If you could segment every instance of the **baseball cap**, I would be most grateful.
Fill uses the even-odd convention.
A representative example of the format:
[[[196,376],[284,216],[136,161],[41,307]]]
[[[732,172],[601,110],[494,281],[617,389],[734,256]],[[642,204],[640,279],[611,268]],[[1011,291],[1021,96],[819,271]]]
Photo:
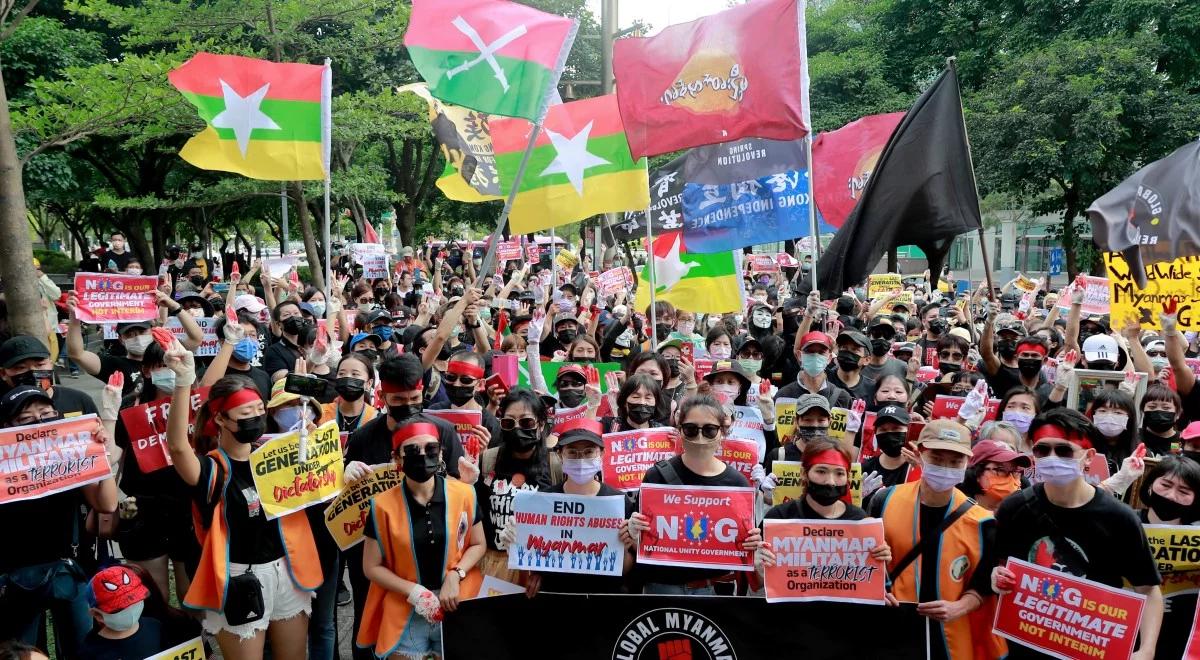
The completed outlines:
[[[683,341],[681,338],[676,337],[674,338],[669,338],[660,343],[657,347],[657,350],[661,352],[664,349],[668,347],[673,347],[682,349]]]
[[[833,349],[833,343],[830,338],[826,333],[819,331],[811,331],[802,336],[801,346],[801,350],[815,343],[819,343],[831,350]]]
[[[237,295],[233,302],[233,307],[235,311],[239,311],[244,310],[252,314],[258,314],[267,308],[266,304],[255,296],[250,294]]]
[[[578,324],[576,316],[572,313],[567,312],[563,312],[556,315],[554,321],[554,327],[557,328],[561,324],[565,322],[570,322]]]
[[[21,385],[10,390],[0,398],[0,421],[9,422],[21,410],[30,403],[37,400],[52,404],[52,400],[44,391],[37,387],[28,385]]]
[[[391,314],[385,309],[376,309],[369,313],[366,319],[366,323],[368,326],[381,321],[386,321],[390,323],[393,320]]]
[[[583,365],[575,363],[564,363],[559,369],[555,377],[555,381],[556,385],[565,375],[575,375],[577,376],[586,383],[587,379]]]
[[[375,344],[377,349],[382,343],[382,338],[377,335],[361,332],[360,332],[353,335],[350,339],[347,346],[347,350],[352,350],[356,344],[364,340],[368,340]]]
[[[1021,321],[1010,316],[1009,320],[997,321],[995,331],[998,334],[1005,332],[1010,332],[1018,336],[1024,336],[1026,333],[1025,328]]]
[[[893,354],[901,352],[907,352],[911,355],[916,354],[916,344],[912,342],[902,342],[893,347]]]
[[[956,336],[961,338],[971,343],[971,336],[969,331],[965,328],[960,326],[956,326],[950,330],[948,334],[951,336]]]
[[[892,339],[895,335],[895,327],[890,317],[880,315],[873,318],[868,326],[868,331],[872,331],[878,328],[881,330],[880,335],[886,339]]]
[[[148,598],[149,590],[142,582],[138,575],[125,566],[113,565],[100,571],[92,579],[90,584],[96,603],[96,608],[109,615],[125,609]]]
[[[146,329],[150,329],[151,325],[149,321],[135,321],[131,322],[118,323],[117,327],[117,333],[122,334],[128,330],[137,328]]]
[[[1109,361],[1116,363],[1119,358],[1118,346],[1115,338],[1108,335],[1099,334],[1090,336],[1086,339],[1082,348],[1087,362],[1102,361]]]
[[[868,351],[871,349],[871,342],[865,335],[857,331],[851,330],[842,332],[837,336],[836,343],[840,346],[847,342],[851,342]]]
[[[918,438],[917,443],[919,449],[941,449],[953,451],[964,454],[969,457],[973,455],[971,444],[971,432],[963,425],[950,419],[936,419],[927,423]]]
[[[572,420],[564,424],[559,433],[558,446],[562,447],[575,442],[585,441],[603,447],[602,433],[603,428],[598,420],[587,418]]]
[[[985,461],[989,461],[1001,463],[1014,462],[1021,467],[1030,467],[1032,462],[1029,456],[1016,451],[1009,445],[1001,441],[993,440],[984,440],[979,442],[973,447],[972,456],[968,465],[972,466]]]
[[[761,351],[762,349],[761,342],[752,335],[747,334],[745,335],[741,335],[736,338],[735,345],[733,351],[735,355],[740,352],[743,348],[752,344]]]
[[[1181,439],[1185,440],[1189,440],[1200,437],[1200,421],[1193,421],[1181,432]]]
[[[314,307],[310,303],[306,302],[299,303],[300,310],[314,317],[318,316]]]
[[[828,415],[830,414],[830,408],[828,400],[824,396],[817,394],[805,394],[797,399],[795,416],[799,417],[814,409],[820,409]]]
[[[26,335],[16,335],[0,344],[0,367],[9,368],[24,360],[33,358],[46,359],[51,356],[47,348],[38,338]]]
[[[881,408],[876,414],[876,425],[886,419],[902,424],[907,426],[911,422],[911,418],[905,407],[896,405],[888,405]]]
[[[401,247],[400,255],[404,257],[411,257],[414,253],[413,248],[409,246]]]

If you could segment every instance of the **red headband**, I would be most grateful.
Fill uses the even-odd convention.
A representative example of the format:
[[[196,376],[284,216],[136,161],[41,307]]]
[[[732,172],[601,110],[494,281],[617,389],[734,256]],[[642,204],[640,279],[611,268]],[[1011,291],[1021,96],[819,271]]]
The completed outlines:
[[[427,422],[416,422],[402,427],[395,432],[392,437],[392,446],[394,451],[406,440],[418,436],[427,435],[436,438],[440,438],[438,428],[435,424]]]
[[[1089,449],[1093,446],[1089,438],[1084,434],[1076,432],[1071,432],[1053,424],[1049,424],[1039,427],[1034,433],[1032,439],[1032,444],[1036,444],[1042,440],[1064,440],[1075,443],[1084,449]]]
[[[1035,351],[1040,353],[1044,358],[1048,352],[1046,348],[1038,342],[1032,341],[1023,341],[1018,343],[1017,350],[1019,352],[1023,350]]]
[[[810,456],[805,456],[803,462],[803,466],[806,470],[817,464],[823,464],[840,466],[848,470],[850,469],[850,465],[843,453],[833,449],[827,449]]]
[[[424,385],[423,381],[418,382],[414,387],[408,388],[403,387],[398,384],[387,381],[380,381],[380,389],[383,394],[394,393],[405,393],[424,390]]]
[[[484,368],[471,362],[460,360],[453,360],[448,362],[446,372],[450,374],[473,377],[473,378],[480,379],[484,377]]]
[[[232,409],[249,403],[262,401],[262,397],[256,388],[244,388],[224,397],[210,400],[208,404],[211,415],[205,426],[204,433],[210,436],[218,435],[219,430],[215,423],[215,414],[227,412]]]

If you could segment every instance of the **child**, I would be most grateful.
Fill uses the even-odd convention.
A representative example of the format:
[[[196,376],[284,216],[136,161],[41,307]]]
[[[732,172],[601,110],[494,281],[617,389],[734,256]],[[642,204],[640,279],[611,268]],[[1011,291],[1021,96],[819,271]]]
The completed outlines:
[[[101,627],[88,634],[80,648],[80,656],[94,660],[113,660],[145,658],[164,650],[160,623],[154,619],[142,616],[145,601],[149,594],[149,590],[135,573],[125,566],[115,565],[102,570],[91,579],[91,587],[95,601],[95,607],[91,608],[91,614]]]

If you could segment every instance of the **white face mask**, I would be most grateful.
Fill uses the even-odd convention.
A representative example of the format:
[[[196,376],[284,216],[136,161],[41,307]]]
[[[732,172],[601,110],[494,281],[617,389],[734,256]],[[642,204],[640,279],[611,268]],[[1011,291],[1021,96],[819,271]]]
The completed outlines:
[[[1127,427],[1129,416],[1123,413],[1112,413],[1098,412],[1094,417],[1093,423],[1096,427],[1105,437],[1110,438],[1119,436]]]
[[[203,308],[192,308],[185,311],[195,318],[204,318],[205,313]]]
[[[571,481],[581,485],[586,484],[594,480],[595,476],[602,468],[602,457],[580,459],[568,458],[562,459],[562,465],[563,471]]]
[[[764,329],[771,327],[772,321],[772,315],[768,311],[759,309],[754,311],[752,314],[752,322],[754,326]]]
[[[715,345],[709,348],[710,356],[715,359],[729,359],[731,356],[731,349],[729,346],[719,345]]]
[[[931,489],[936,492],[945,492],[953,488],[965,479],[965,468],[953,468],[929,464],[922,466],[923,473],[922,478]]]
[[[131,275],[141,275],[143,272],[140,267],[129,267],[126,272]]]
[[[694,332],[695,325],[694,321],[682,321],[677,323],[676,330],[681,333],[686,335],[690,335]]]
[[[162,368],[151,371],[150,379],[155,388],[161,392],[168,392],[174,389],[175,385],[176,375],[174,371],[168,368]]]
[[[312,306],[315,316],[322,319],[325,315],[326,309],[326,304],[323,302],[311,302],[310,305]]]
[[[126,339],[122,342],[128,353],[132,356],[140,356],[144,354],[146,350],[153,341],[153,337],[148,331],[138,336]]]

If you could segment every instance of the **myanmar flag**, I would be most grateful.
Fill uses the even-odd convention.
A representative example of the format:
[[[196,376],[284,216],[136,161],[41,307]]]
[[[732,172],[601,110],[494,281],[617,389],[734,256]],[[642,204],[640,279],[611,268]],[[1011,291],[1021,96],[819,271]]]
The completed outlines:
[[[536,120],[544,114],[552,91],[556,91],[559,78],[577,31],[577,21],[504,0],[412,0],[413,7],[404,43],[417,70],[426,81],[432,95],[447,102],[490,114]]]
[[[552,106],[547,114],[512,207],[509,220],[512,233],[527,233],[562,225],[602,213],[646,209],[649,205],[649,188],[646,158],[635,160],[630,155],[615,95],[608,95]],[[493,144],[502,190],[510,190],[529,140],[532,124],[521,119],[494,119],[491,127]]]
[[[656,300],[668,301],[678,309],[699,313],[724,313],[741,311],[744,306],[740,276],[739,255],[736,251],[709,254],[687,253],[683,243],[683,232],[671,232],[655,238],[652,252],[656,290]],[[650,287],[648,266],[639,272],[635,308],[643,311],[650,303]]]
[[[201,169],[235,172],[251,178],[271,180],[309,180],[326,178],[329,144],[331,77],[329,66],[272,62],[237,56],[211,54],[201,52],[167,75],[169,80],[197,110],[208,127],[189,140],[179,154],[183,159]]]

